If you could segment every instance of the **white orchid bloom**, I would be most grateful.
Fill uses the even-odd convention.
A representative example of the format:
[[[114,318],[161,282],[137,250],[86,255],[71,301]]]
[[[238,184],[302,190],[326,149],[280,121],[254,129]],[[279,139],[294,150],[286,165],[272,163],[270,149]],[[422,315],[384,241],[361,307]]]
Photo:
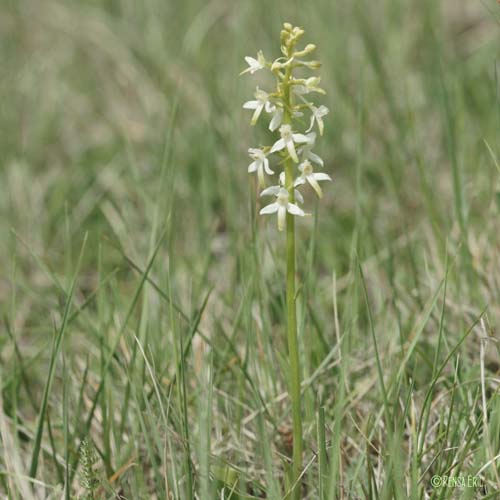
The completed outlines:
[[[254,95],[257,100],[248,101],[243,104],[243,109],[248,109],[255,110],[251,120],[251,125],[255,125],[263,109],[265,108],[267,112],[271,112],[273,105],[269,99],[269,94],[262,90],[257,87],[256,91]]]
[[[301,157],[302,162],[309,160],[314,163],[322,167],[324,166],[323,160],[316,154],[312,152],[312,148],[313,148],[315,144],[316,134],[315,132],[311,132],[306,135],[308,139],[307,143],[299,148],[299,153]]]
[[[329,113],[329,109],[323,105],[319,106],[319,108],[313,105],[309,105],[312,115],[311,114],[310,128],[305,132],[310,132],[313,128],[315,121],[317,124],[320,135],[323,135],[324,129],[323,117]]]
[[[310,184],[317,194],[320,199],[323,194],[321,189],[317,181],[332,181],[331,177],[325,173],[316,173],[313,171],[313,167],[310,161],[308,159],[302,163],[298,167],[301,172],[301,176],[298,177],[296,181],[298,186],[307,182]]]
[[[273,106],[270,112],[274,115],[273,116],[269,125],[269,130],[273,132],[281,125],[284,113],[283,108],[279,107],[280,106],[273,105]]]
[[[265,58],[262,51],[257,52],[257,59],[246,55],[245,60],[249,67],[240,73],[240,75],[247,73],[254,74],[255,72],[265,68],[266,62]]]
[[[298,189],[294,189],[294,196],[295,200],[302,204],[304,203],[304,199],[302,195]],[[281,172],[279,177],[280,185],[281,187],[285,187],[285,171]],[[297,180],[295,180],[294,183],[294,187],[298,186]]]
[[[287,212],[293,215],[304,216],[305,214],[303,210],[295,204],[289,202],[289,193],[285,188],[278,186],[273,186],[268,188],[261,193],[261,196],[266,195],[275,195],[277,201],[264,207],[260,210],[260,214],[263,215],[278,213],[278,228],[280,232],[285,228],[286,215]]]
[[[249,165],[248,170],[249,173],[257,172],[260,187],[265,185],[264,172],[269,175],[273,175],[274,171],[270,169],[269,165],[269,161],[266,154],[262,149],[256,148],[249,148],[248,151],[249,155],[254,161]]]
[[[323,89],[319,87],[320,77],[311,77],[304,80],[300,80],[299,79],[300,83],[294,84],[293,89],[294,93],[300,95],[308,94],[312,92],[317,92],[323,94],[327,94]]]
[[[280,127],[279,131],[281,135],[281,139],[275,142],[271,149],[270,153],[280,151],[286,148],[294,162],[298,163],[299,162],[297,154],[295,147],[295,143],[304,143],[308,142],[308,137],[302,134],[293,133],[292,126],[288,124],[284,124]]]

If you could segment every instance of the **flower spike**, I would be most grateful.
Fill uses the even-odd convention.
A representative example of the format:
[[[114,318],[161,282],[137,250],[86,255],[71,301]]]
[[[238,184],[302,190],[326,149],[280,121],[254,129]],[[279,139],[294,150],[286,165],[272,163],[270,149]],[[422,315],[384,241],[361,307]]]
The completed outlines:
[[[304,203],[303,197],[297,188],[302,185],[309,184],[320,198],[324,195],[319,182],[332,180],[327,173],[314,172],[313,166],[324,167],[324,160],[314,152],[317,135],[322,137],[325,127],[325,118],[330,110],[323,104],[314,102],[311,97],[326,93],[320,86],[321,77],[313,73],[322,66],[317,59],[310,59],[317,47],[311,42],[300,46],[305,30],[285,22],[280,35],[280,44],[281,52],[275,60],[267,60],[259,50],[256,57],[244,57],[248,67],[241,72],[252,75],[261,70],[266,69],[276,78],[277,83],[275,89],[267,90],[257,87],[253,99],[244,103],[243,108],[253,111],[250,125],[254,125],[267,114],[267,129],[276,135],[270,146],[249,149],[248,153],[252,161],[248,166],[248,172],[256,174],[259,188],[263,190],[260,196],[275,195],[277,200],[260,211],[262,215],[277,212],[279,230],[283,229],[287,213],[300,216],[304,214],[295,202]],[[282,167],[279,177],[279,185],[266,188],[266,177],[275,174],[273,164]],[[314,72],[307,75],[297,76],[298,71]]]

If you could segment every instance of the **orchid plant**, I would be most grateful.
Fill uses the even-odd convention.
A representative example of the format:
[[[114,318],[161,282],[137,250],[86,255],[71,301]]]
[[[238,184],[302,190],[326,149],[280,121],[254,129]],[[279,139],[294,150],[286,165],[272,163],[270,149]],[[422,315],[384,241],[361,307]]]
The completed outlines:
[[[332,180],[325,172],[315,172],[315,167],[323,168],[324,162],[313,150],[317,135],[313,130],[316,125],[319,134],[323,136],[324,126],[323,118],[330,112],[325,105],[316,106],[310,99],[311,94],[326,94],[320,86],[320,77],[312,76],[305,78],[297,77],[297,71],[318,70],[322,64],[315,60],[306,60],[316,49],[315,44],[308,44],[301,50],[297,49],[297,45],[304,35],[304,29],[284,23],[280,36],[282,55],[273,61],[268,61],[260,50],[256,57],[245,57],[248,67],[241,74],[254,74],[259,71],[267,70],[274,76],[276,83],[275,91],[267,92],[257,87],[254,95],[255,99],[244,103],[242,108],[254,111],[250,123],[254,126],[264,114],[270,115],[269,131],[280,134],[272,145],[247,150],[252,161],[248,168],[248,173],[256,173],[261,191],[260,196],[274,196],[276,200],[260,209],[260,215],[277,214],[278,230],[283,231],[286,227],[287,267],[287,331],[290,374],[290,396],[292,404],[293,432],[292,484],[290,494],[293,499],[300,498],[300,479],[302,463],[301,379],[297,333],[295,271],[295,216],[306,216],[304,210],[299,206],[304,200],[299,188],[307,184],[314,190],[318,197],[323,197],[319,182]],[[271,166],[271,157],[278,159],[275,167],[282,167],[277,184],[266,188],[266,176],[274,176],[275,172]],[[303,116],[310,113],[309,120]]]

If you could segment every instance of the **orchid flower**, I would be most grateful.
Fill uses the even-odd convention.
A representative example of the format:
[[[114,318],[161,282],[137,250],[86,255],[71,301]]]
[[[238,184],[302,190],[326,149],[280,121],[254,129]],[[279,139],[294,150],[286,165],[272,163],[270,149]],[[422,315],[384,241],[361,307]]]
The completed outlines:
[[[272,153],[282,150],[286,148],[291,157],[295,163],[299,162],[297,154],[295,147],[295,143],[305,143],[309,140],[304,134],[294,133],[290,124],[285,124],[280,127],[279,131],[282,138],[275,142],[270,151]]]
[[[257,55],[257,59],[249,56],[245,57],[245,61],[246,61],[249,67],[240,73],[240,75],[247,73],[253,74],[258,71],[265,68],[266,64],[266,61],[262,51],[258,51]]]
[[[283,117],[284,112],[282,108],[278,106],[274,105],[270,111],[273,115],[273,116],[269,125],[269,130],[273,132],[281,125]]]
[[[327,174],[322,172],[316,173],[313,171],[313,167],[310,161],[308,159],[302,163],[298,167],[302,174],[296,180],[297,186],[308,182],[317,194],[320,199],[323,195],[322,191],[317,181],[332,181],[331,177]]]
[[[248,101],[243,104],[243,109],[248,109],[255,110],[251,120],[251,125],[255,125],[263,109],[265,108],[267,112],[271,112],[273,106],[269,99],[269,94],[262,90],[257,87],[255,94],[255,100]]]
[[[298,151],[302,161],[309,160],[314,163],[322,167],[324,166],[323,160],[316,154],[312,152],[312,148],[314,147],[316,138],[316,132],[311,132],[305,135],[308,139],[307,143],[301,146]]]
[[[305,215],[304,211],[297,205],[289,202],[289,193],[285,188],[278,186],[273,186],[264,190],[261,194],[261,196],[266,195],[276,195],[276,201],[264,207],[260,210],[260,214],[263,215],[278,213],[278,230],[282,231],[285,226],[286,214],[287,212],[293,215],[301,216]]]
[[[250,173],[257,172],[259,183],[261,187],[265,185],[264,172],[269,175],[273,175],[274,171],[270,169],[269,162],[266,153],[262,149],[256,148],[249,148],[248,151],[250,157],[254,160],[248,167],[248,172]]]
[[[310,105],[309,107],[312,113],[311,117],[310,126],[306,132],[310,132],[313,128],[315,121],[317,124],[320,135],[323,135],[324,129],[323,117],[329,113],[329,110],[326,106],[322,105],[318,107],[314,106],[315,105]]]

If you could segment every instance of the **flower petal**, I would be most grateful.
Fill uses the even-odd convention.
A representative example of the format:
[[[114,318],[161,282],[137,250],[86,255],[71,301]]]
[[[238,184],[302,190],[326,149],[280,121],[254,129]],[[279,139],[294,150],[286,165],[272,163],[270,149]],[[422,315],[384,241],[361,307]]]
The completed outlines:
[[[286,213],[287,209],[284,205],[279,205],[278,210],[278,227],[279,231],[283,231],[283,230],[285,226],[286,217]]]
[[[313,115],[312,113],[310,121],[310,125],[308,129],[307,128],[306,132],[310,132],[312,129],[314,125],[315,117],[314,113]]]
[[[314,177],[312,174],[305,177],[307,181],[315,191],[320,199],[323,195],[321,188],[318,183]]]
[[[329,109],[326,106],[322,105],[317,109],[316,114],[316,116],[321,117],[325,116],[326,115],[329,113]]]
[[[332,181],[332,179],[328,174],[320,172],[317,172],[312,174],[317,181]]]
[[[279,108],[276,108],[271,121],[269,125],[269,129],[270,131],[274,131],[281,125],[283,114],[283,110]]]
[[[316,116],[316,120],[321,137],[322,136],[324,131],[324,123],[322,118],[320,117],[322,116]]]
[[[306,135],[306,136],[308,139],[308,141],[307,142],[312,145],[314,145],[316,139],[316,135],[317,136],[315,132],[311,132]]]
[[[259,186],[261,187],[265,186],[265,181],[264,174],[263,163],[261,160],[259,163],[257,172],[258,176]]]
[[[251,100],[244,103],[243,106],[244,109],[256,109],[259,105],[260,104],[259,101],[255,100]]]
[[[260,103],[259,104],[255,110],[251,120],[251,125],[255,125],[264,107],[264,104]]]
[[[251,173],[256,171],[258,166],[258,161],[253,161],[248,167],[248,173]]]
[[[324,165],[324,163],[321,157],[320,157],[316,154],[312,152],[309,152],[307,156],[313,162],[321,166],[322,168]]]
[[[279,139],[279,140],[275,142],[270,151],[270,153],[272,153],[283,150],[285,146],[285,142],[284,139]]]
[[[259,69],[260,69],[259,64],[259,62],[255,59],[249,56],[246,56],[245,59],[249,67],[244,70],[240,73],[240,76],[249,72],[252,74]]]
[[[245,56],[245,60],[249,66],[257,66],[259,65],[259,61],[258,60],[254,58],[249,56]]]
[[[295,163],[298,163],[299,160],[298,159],[293,140],[290,140],[286,142],[287,149],[291,157]]]
[[[287,207],[287,211],[293,215],[302,216],[306,215],[305,214],[305,212],[299,207],[295,204],[291,203],[288,203]]]
[[[265,172],[269,175],[273,175],[274,173],[274,171],[270,169],[269,164],[269,160],[266,158],[265,157],[263,161],[264,165],[264,168]]]
[[[302,195],[298,189],[296,189],[294,190],[294,194],[296,201],[297,201],[302,204],[304,203],[304,199]]]
[[[277,212],[280,206],[277,202],[272,203],[264,207],[260,210],[259,214],[262,215],[272,214]]]
[[[277,196],[280,190],[280,186],[270,186],[262,191],[260,194],[260,196],[265,196],[272,195]]]
[[[309,142],[309,138],[306,135],[298,133],[297,134],[293,134],[293,141],[297,143],[307,143]]]

